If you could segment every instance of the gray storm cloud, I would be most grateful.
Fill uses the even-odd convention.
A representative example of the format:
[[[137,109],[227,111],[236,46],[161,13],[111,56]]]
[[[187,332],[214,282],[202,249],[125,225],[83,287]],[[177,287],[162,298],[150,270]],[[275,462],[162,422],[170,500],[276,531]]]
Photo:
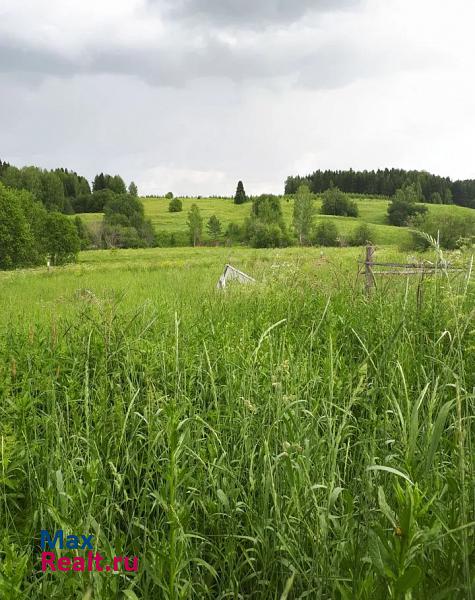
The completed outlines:
[[[0,158],[18,164],[35,164],[46,167],[66,166],[91,178],[99,171],[121,172],[126,179],[135,179],[143,193],[169,191],[187,194],[232,194],[238,179],[244,179],[250,193],[282,190],[286,175],[322,168],[370,168],[386,167],[421,168],[458,178],[473,177],[472,142],[475,130],[473,73],[475,60],[475,42],[470,29],[475,17],[475,6],[470,0],[421,0],[415,3],[411,0],[261,0],[100,0],[1,0],[0,15]]]
[[[226,26],[230,26],[234,28],[242,27],[257,28],[275,24],[292,23],[310,13],[326,11],[334,12],[356,4],[361,0],[221,0],[180,0],[164,4],[165,14],[177,19],[192,20],[204,20]],[[158,0],[148,0],[152,5]]]

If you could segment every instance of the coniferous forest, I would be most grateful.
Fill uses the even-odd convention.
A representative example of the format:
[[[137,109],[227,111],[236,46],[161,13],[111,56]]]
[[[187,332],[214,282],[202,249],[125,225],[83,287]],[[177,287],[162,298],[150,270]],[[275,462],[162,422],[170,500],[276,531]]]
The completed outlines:
[[[285,183],[285,194],[294,194],[302,183],[307,183],[313,193],[320,193],[333,186],[337,187],[344,192],[369,195],[393,196],[398,189],[408,185],[415,185],[421,202],[436,204],[455,204],[475,208],[475,179],[453,181],[448,177],[444,177],[432,174],[425,171],[394,169],[385,169],[357,171],[350,170],[317,170],[307,176],[289,176]]]

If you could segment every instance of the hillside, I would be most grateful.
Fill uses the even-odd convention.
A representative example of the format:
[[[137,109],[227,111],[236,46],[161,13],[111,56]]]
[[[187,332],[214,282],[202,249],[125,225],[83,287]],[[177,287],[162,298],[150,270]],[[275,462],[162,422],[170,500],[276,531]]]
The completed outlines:
[[[146,216],[150,218],[156,230],[164,233],[180,235],[187,235],[187,214],[192,204],[196,203],[199,207],[205,223],[214,214],[220,219],[224,230],[230,222],[242,224],[250,211],[250,203],[236,206],[230,198],[183,198],[183,211],[179,213],[169,213],[168,208],[169,200],[162,197],[142,198],[145,208]],[[386,219],[388,200],[361,197],[356,199],[359,210],[359,218],[327,216],[318,214],[316,220],[317,224],[320,220],[331,220],[335,222],[340,233],[344,236],[348,236],[361,223],[369,223],[375,234],[375,242],[382,245],[399,244],[407,240],[409,233],[407,228],[400,228],[392,226],[386,224]],[[472,209],[451,205],[442,205],[426,204],[429,212],[438,214],[451,213],[473,215]],[[290,227],[292,220],[292,211],[293,199],[285,196],[282,199],[282,206],[286,222]],[[87,223],[99,222],[103,216],[99,213],[82,213],[78,215]],[[321,205],[320,198],[316,202],[318,211]],[[205,231],[203,239],[207,239]]]

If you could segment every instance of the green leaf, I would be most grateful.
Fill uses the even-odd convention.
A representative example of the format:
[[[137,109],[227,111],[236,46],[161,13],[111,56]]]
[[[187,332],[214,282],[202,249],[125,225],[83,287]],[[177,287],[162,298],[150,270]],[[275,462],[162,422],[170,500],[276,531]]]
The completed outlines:
[[[343,488],[341,487],[335,487],[332,491],[329,498],[329,509],[331,510],[335,504],[340,494],[343,490]]]
[[[409,427],[408,454],[409,459],[412,465],[415,455],[417,438],[419,433],[419,411],[420,407],[429,387],[430,383],[428,382],[425,386],[420,395],[417,401],[414,405],[411,416]]]
[[[435,423],[426,457],[425,468],[426,473],[428,472],[431,466],[439,443],[445,427],[445,423],[449,412],[453,405],[453,401],[449,401],[444,404],[440,410]]]
[[[295,572],[292,572],[291,576],[287,579],[285,587],[283,592],[280,598],[280,600],[287,600],[289,594],[293,585],[294,580],[295,576]]]
[[[403,478],[407,481],[412,485],[414,485],[413,483],[407,475],[400,471],[394,468],[382,465],[374,465],[367,467],[368,471],[372,470],[377,471],[383,471],[391,473]]]
[[[390,522],[393,527],[396,527],[396,519],[394,513],[388,504],[386,500],[385,494],[383,489],[380,485],[378,488],[378,498],[379,506],[381,511],[386,517]]]
[[[395,589],[400,593],[404,593],[409,590],[415,587],[419,582],[422,576],[422,570],[417,566],[414,565],[407,568],[404,572],[397,580],[395,585]]]
[[[217,495],[221,503],[228,509],[229,509],[229,502],[228,498],[222,489],[218,489],[217,491]]]
[[[373,531],[371,531],[368,548],[370,560],[374,568],[381,576],[385,578],[389,576],[390,578],[394,579],[395,577],[391,567],[392,567],[389,554],[377,534]]]

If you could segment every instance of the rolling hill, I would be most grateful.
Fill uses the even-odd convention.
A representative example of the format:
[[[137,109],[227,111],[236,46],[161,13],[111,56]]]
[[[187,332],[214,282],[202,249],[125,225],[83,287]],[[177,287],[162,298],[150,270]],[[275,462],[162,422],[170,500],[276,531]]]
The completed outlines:
[[[169,200],[162,197],[142,198],[145,209],[146,216],[150,218],[157,232],[161,232],[180,236],[187,235],[187,213],[193,203],[198,205],[205,223],[214,214],[220,219],[224,231],[230,222],[242,224],[250,211],[250,203],[235,205],[231,198],[182,198],[183,206],[182,212],[172,214],[168,210]],[[358,218],[331,216],[317,214],[316,223],[322,220],[330,220],[334,221],[343,237],[349,236],[356,227],[362,223],[366,223],[370,225],[375,235],[375,242],[382,245],[397,245],[408,239],[409,229],[396,227],[387,224],[386,219],[388,200],[383,198],[379,199],[359,197],[356,199],[359,210]],[[474,214],[472,209],[451,205],[442,205],[426,204],[430,212],[440,214],[454,213],[470,215]],[[293,201],[291,197],[282,196],[282,206],[286,222],[290,227],[292,220],[292,211]],[[94,223],[100,221],[102,217],[102,213],[83,213],[78,215],[87,223]],[[319,211],[322,202],[317,198],[316,204]],[[205,230],[203,239],[207,239]]]

